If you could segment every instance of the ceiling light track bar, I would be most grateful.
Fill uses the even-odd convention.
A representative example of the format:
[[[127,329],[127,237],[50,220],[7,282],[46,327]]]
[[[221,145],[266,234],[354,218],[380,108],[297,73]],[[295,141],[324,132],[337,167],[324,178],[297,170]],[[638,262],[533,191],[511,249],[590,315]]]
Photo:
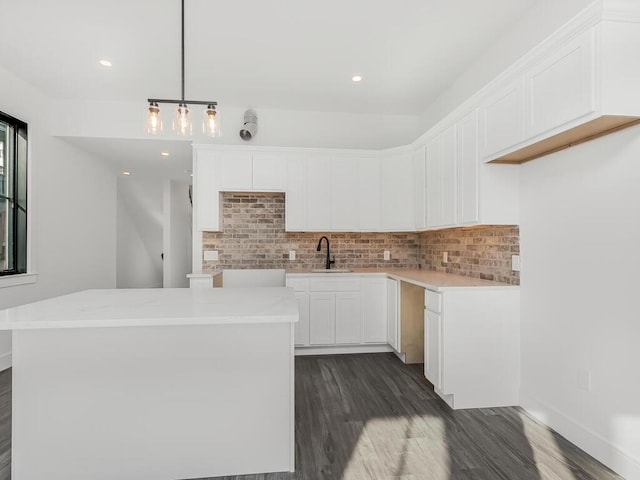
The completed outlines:
[[[158,99],[151,99],[151,98],[146,101],[152,103],[156,103],[161,104],[159,103],[172,104],[183,104],[204,105],[210,105],[217,106],[217,101],[202,101],[188,100]]]

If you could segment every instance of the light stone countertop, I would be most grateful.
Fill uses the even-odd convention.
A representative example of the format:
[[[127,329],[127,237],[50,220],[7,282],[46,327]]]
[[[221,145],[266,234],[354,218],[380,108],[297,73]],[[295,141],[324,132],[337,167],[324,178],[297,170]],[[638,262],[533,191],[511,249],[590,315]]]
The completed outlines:
[[[519,286],[470,277],[423,269],[394,269],[372,268],[354,268],[351,272],[339,273],[316,273],[312,272],[308,269],[292,269],[286,270],[287,275],[293,275],[321,277],[331,277],[354,275],[376,275],[385,276],[417,285],[433,291],[444,291],[450,289],[456,289],[495,288],[508,289],[519,288]]]
[[[88,290],[24,305],[0,311],[0,330],[105,327],[199,325],[269,323],[293,323],[298,321],[298,303],[291,289],[280,287],[263,288],[207,289],[176,288],[170,289],[118,289]]]

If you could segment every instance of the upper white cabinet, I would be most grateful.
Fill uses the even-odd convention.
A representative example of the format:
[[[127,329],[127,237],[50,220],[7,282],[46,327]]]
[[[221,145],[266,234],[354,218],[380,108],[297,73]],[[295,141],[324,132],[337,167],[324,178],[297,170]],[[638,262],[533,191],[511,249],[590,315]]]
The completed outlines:
[[[285,229],[288,231],[302,231],[306,230],[307,224],[307,189],[306,189],[308,173],[307,168],[307,162],[305,158],[289,158],[286,162],[286,184],[285,207]]]
[[[426,212],[426,224],[428,228],[454,226],[456,225],[457,204],[457,136],[456,125],[452,125],[435,138],[427,145],[426,164]]]
[[[426,227],[426,152],[424,147],[420,147],[414,151],[412,156],[413,164],[414,194],[414,226],[416,230],[424,230]]]
[[[493,158],[508,150],[525,139],[524,104],[524,82],[521,78],[505,87],[498,88],[496,92],[486,100],[480,108],[481,136],[480,148],[482,157],[486,159]]]
[[[414,201],[413,161],[411,152],[394,153],[381,159],[381,231],[410,231],[415,230]]]
[[[358,158],[350,157],[333,157],[331,160],[331,177],[328,184],[324,185],[325,193],[330,193],[331,205],[331,230],[336,231],[351,231],[358,230],[358,220],[359,208],[358,197],[359,169]],[[331,192],[327,192],[327,186]]]
[[[330,231],[332,228],[331,207],[332,180],[331,163],[330,159],[323,156],[310,156],[308,159],[306,184],[307,200],[307,213],[306,230],[311,231]]]
[[[529,138],[561,126],[570,121],[592,112],[596,109],[594,90],[595,75],[594,52],[594,30],[590,29],[560,47],[533,66],[525,76],[526,108],[526,133]]]
[[[478,117],[476,109],[458,122],[457,130],[457,223],[460,225],[474,224],[479,222],[478,188],[478,171],[479,167],[478,148]]]
[[[358,161],[359,172],[357,189],[358,193],[358,229],[361,231],[376,231],[380,230],[381,182],[381,159],[377,157],[359,158]]]
[[[252,189],[260,191],[285,191],[287,174],[287,161],[286,156],[278,153],[262,152],[254,152],[252,160]]]
[[[251,191],[253,187],[252,175],[252,153],[248,151],[230,151],[226,152],[216,152],[207,159],[215,163],[215,175],[213,180],[219,191]]]

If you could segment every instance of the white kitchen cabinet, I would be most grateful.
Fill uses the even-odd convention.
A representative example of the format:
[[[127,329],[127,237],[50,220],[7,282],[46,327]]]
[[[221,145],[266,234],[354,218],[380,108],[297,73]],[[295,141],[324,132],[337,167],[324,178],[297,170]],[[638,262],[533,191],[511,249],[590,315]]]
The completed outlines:
[[[400,338],[399,325],[399,302],[398,304],[399,288],[398,281],[393,279],[386,279],[387,293],[387,343],[397,351],[399,350],[399,342]]]
[[[285,227],[286,231],[304,231],[307,227],[307,193],[306,189],[307,177],[307,162],[306,158],[291,158],[286,160],[286,183],[285,206]]]
[[[478,148],[478,117],[476,109],[458,122],[457,130],[457,225],[464,225],[479,223],[478,172],[479,167]]]
[[[311,231],[321,231],[325,232],[331,230],[331,184],[332,180],[330,159],[323,156],[310,156],[308,159],[306,184],[307,202],[307,209],[306,230]]]
[[[457,134],[456,125],[453,125],[432,140],[427,146],[426,173],[426,203],[427,215],[426,222],[428,228],[455,226],[457,210]]]
[[[358,231],[380,231],[380,225],[381,189],[380,164],[380,158],[375,157],[358,159],[358,180],[357,184],[358,196]]]
[[[194,149],[193,156],[193,179],[194,217],[198,231],[219,231],[220,195],[215,183],[216,173],[215,162],[210,152],[205,152]]]
[[[331,345],[336,343],[336,324],[335,293],[329,292],[312,292],[309,293],[309,345]]]
[[[497,87],[495,93],[482,103],[480,110],[480,124],[481,134],[480,151],[483,159],[491,159],[507,151],[525,139],[524,102],[524,80],[520,78],[505,87]]]
[[[387,283],[385,278],[371,278],[363,277],[361,282],[363,325],[363,330],[362,341],[365,343],[387,343]]]
[[[216,164],[216,174],[215,183],[219,191],[250,191],[253,189],[252,182],[252,153],[249,151],[222,151],[214,153]]]
[[[359,211],[358,196],[359,191],[358,186],[359,175],[358,174],[359,167],[357,157],[333,157],[330,162],[330,183],[322,185],[325,191],[325,198],[329,195],[331,212],[330,215],[331,231],[354,231],[358,230],[358,215]]]
[[[335,317],[335,344],[358,344],[362,342],[362,323],[361,294],[359,290],[355,292],[335,292],[335,306],[336,310]]]
[[[413,152],[412,160],[413,164],[414,192],[415,203],[414,204],[414,226],[416,230],[424,230],[426,226],[426,156],[425,147],[420,147]]]
[[[381,159],[381,231],[415,231],[414,218],[414,191],[413,164],[411,151],[410,152],[395,153]]]
[[[309,346],[309,304],[308,283],[308,279],[304,278],[286,278],[286,286],[294,289],[294,293],[298,302],[299,314],[299,319],[294,328],[294,342],[295,346]]]
[[[259,191],[285,191],[286,187],[287,167],[287,159],[282,153],[260,152],[254,152],[252,158],[252,189]]]
[[[441,389],[442,385],[441,380],[441,369],[442,363],[441,356],[442,320],[440,315],[425,309],[425,359],[424,368],[425,377],[433,384],[435,389]]]
[[[594,91],[595,65],[593,48],[594,42],[594,30],[589,29],[561,46],[541,60],[528,70],[525,79],[526,108],[525,129],[527,137],[530,138],[551,130],[593,112],[596,108]]]

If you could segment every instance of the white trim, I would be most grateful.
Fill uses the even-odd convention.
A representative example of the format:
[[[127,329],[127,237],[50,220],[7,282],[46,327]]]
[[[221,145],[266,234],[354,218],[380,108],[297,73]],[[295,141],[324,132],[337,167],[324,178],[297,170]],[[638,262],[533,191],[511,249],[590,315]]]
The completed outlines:
[[[0,371],[3,371],[9,368],[11,368],[12,364],[12,354],[13,353],[10,352],[0,355]]]
[[[3,288],[36,283],[38,275],[35,273],[28,273],[24,274],[19,274],[0,277],[0,288]]]
[[[336,346],[311,346],[307,347],[303,346],[295,346],[295,356],[316,355],[327,355],[346,354],[369,353],[373,353],[394,352],[393,348],[387,344],[367,344],[365,345],[354,345],[348,346],[344,345]]]
[[[522,389],[520,396],[522,408],[531,416],[554,430],[586,452],[625,478],[640,478],[640,461],[614,444],[610,440],[595,432],[568,415],[541,401]]]

